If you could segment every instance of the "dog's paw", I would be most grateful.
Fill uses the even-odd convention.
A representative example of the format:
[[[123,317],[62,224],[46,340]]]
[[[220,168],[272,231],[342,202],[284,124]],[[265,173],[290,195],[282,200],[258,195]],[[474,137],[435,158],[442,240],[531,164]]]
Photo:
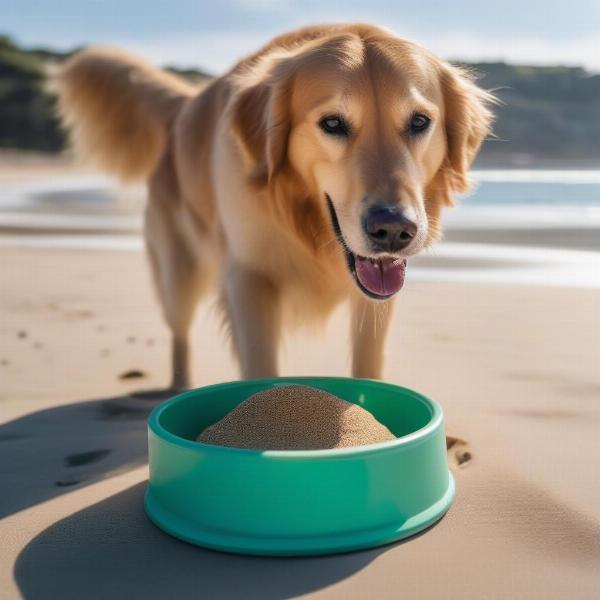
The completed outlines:
[[[473,458],[473,454],[469,444],[466,440],[452,435],[446,435],[446,445],[450,464],[462,468],[468,467]]]

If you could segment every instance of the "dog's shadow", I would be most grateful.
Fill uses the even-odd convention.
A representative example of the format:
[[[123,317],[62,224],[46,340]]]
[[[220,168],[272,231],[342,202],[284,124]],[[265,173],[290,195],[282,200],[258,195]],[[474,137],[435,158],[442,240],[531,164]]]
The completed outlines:
[[[147,445],[146,420],[149,413],[159,402],[175,394],[176,390],[154,390],[117,397],[80,402],[39,411],[14,420],[0,426],[0,477],[3,483],[3,492],[0,496],[0,519],[9,515],[104,478],[142,465],[147,462]]]

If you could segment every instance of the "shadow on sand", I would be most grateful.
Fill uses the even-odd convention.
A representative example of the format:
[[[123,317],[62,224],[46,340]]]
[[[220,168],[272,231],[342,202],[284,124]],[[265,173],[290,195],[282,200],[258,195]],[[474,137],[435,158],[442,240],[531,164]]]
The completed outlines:
[[[383,549],[316,558],[266,558],[241,556],[209,551],[180,541],[162,532],[149,521],[143,510],[143,496],[147,482],[142,482],[83,510],[51,526],[31,541],[18,557],[15,568],[15,579],[26,600],[90,600],[112,598],[168,598],[247,599],[274,600],[294,597],[331,585],[362,569],[381,553]]]
[[[24,598],[28,600],[78,600],[82,599],[200,597],[214,599],[243,599],[279,600],[309,593],[341,581],[364,568],[387,548],[316,558],[269,558],[238,556],[205,550],[170,537],[151,523],[144,513],[143,498],[146,482],[142,482],[86,508],[52,525],[33,539],[21,552],[15,565],[14,576]],[[0,427],[0,474],[6,491],[0,498],[0,515],[6,516],[50,499],[68,491],[144,464],[147,460],[146,417],[156,403],[172,395],[172,390],[76,403],[30,414]]]
[[[157,403],[175,394],[175,390],[157,390],[137,393],[126,396],[80,402],[35,412],[0,426],[0,475],[3,491],[0,495],[0,519],[4,517],[106,477],[138,467],[147,462],[147,439],[146,420],[149,413]]]
[[[284,599],[324,587],[344,578],[368,564],[379,552],[373,551],[315,559],[270,559],[230,555],[209,551],[184,543],[163,533],[148,520],[143,509],[144,481],[54,524],[33,539],[19,555],[15,568],[15,579],[24,598],[36,600],[69,600],[119,598],[158,598],[179,597]],[[80,402],[36,412],[0,426],[0,474],[4,491],[0,498],[0,518],[33,506],[77,488],[145,464],[147,460],[146,419],[153,406],[177,392],[169,390],[144,392],[126,396]]]

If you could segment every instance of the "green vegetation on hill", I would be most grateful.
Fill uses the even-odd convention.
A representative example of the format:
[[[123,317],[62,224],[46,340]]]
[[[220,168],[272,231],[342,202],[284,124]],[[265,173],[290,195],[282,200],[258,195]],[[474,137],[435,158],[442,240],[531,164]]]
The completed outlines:
[[[511,165],[562,164],[600,164],[600,75],[592,75],[577,67],[547,67],[515,66],[502,63],[480,63],[466,65],[480,74],[480,86],[495,91],[502,103],[496,110],[495,138],[487,142],[480,156],[479,164]],[[56,152],[65,148],[66,138],[55,115],[55,101],[45,88],[47,65],[63,61],[70,53],[53,52],[45,49],[21,49],[7,37],[0,36],[0,148]],[[192,69],[182,70],[170,67],[171,71],[197,83],[209,75]]]
[[[0,36],[0,147],[5,148],[57,152],[65,146],[65,137],[54,114],[54,100],[45,90],[45,66],[51,62],[64,59],[63,55],[34,50],[26,51],[17,48],[9,38]]]
[[[499,164],[526,163],[533,158],[538,162],[550,162],[575,164],[579,161],[588,165],[600,166],[600,75],[591,75],[582,68],[557,66],[551,67],[514,66],[502,63],[482,63],[469,66],[482,75],[479,84],[494,91],[503,103],[494,110],[497,116],[494,132],[498,139],[487,142],[482,153],[482,160]]]
[[[68,53],[55,52],[45,49],[24,49],[17,47],[9,37],[0,35],[0,148],[20,150],[29,150],[45,152],[58,152],[64,149],[67,143],[66,136],[56,115],[55,99],[47,90],[47,78],[48,66],[62,62],[76,50]],[[205,80],[208,75],[200,71],[188,69],[182,70],[172,67],[167,67],[170,71],[195,83]]]

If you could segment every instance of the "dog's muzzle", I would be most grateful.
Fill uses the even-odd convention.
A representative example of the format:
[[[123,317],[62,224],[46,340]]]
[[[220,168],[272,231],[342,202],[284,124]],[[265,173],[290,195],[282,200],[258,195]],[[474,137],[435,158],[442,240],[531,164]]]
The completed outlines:
[[[325,194],[333,229],[337,239],[344,250],[348,267],[361,291],[369,297],[378,300],[385,300],[390,298],[403,287],[406,267],[406,260],[402,258],[385,257],[377,258],[363,257],[352,252],[346,243],[342,233],[334,206],[329,195]]]

